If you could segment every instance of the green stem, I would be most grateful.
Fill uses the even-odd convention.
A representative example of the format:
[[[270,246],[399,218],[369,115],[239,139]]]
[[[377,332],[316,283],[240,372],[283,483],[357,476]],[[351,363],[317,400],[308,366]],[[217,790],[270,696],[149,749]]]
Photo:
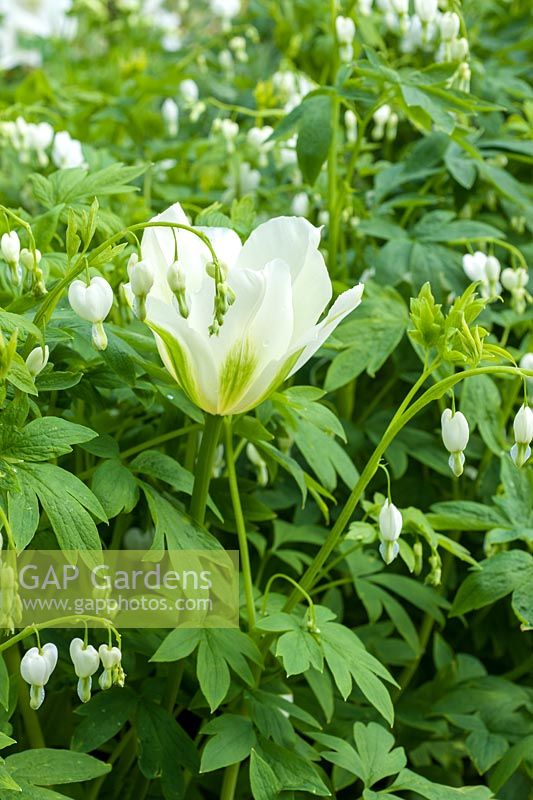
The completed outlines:
[[[221,789],[220,800],[233,800],[235,793],[240,767],[240,762],[238,762],[226,768]]]
[[[190,508],[190,514],[193,520],[200,525],[204,523],[210,482],[215,454],[223,421],[223,417],[206,413],[204,429],[195,469],[195,477]]]
[[[518,370],[513,367],[496,366],[478,367],[458,373],[443,379],[427,390],[412,406],[408,408],[410,402],[427,378],[439,363],[435,361],[422,375],[403,401],[373,453],[333,527],[325,541],[300,581],[300,587],[307,591],[312,589],[324,565],[339,542],[367,486],[379,467],[382,456],[401,429],[428,404],[440,398],[457,383],[469,377],[485,374],[497,374],[513,376],[520,374],[529,374],[528,370]],[[289,597],[283,610],[289,611],[298,603],[299,594],[295,589]]]
[[[228,479],[238,538],[246,601],[248,624],[250,631],[255,627],[255,608],[252,576],[245,523],[240,497],[236,470],[231,419],[227,418],[225,422],[225,443]]]

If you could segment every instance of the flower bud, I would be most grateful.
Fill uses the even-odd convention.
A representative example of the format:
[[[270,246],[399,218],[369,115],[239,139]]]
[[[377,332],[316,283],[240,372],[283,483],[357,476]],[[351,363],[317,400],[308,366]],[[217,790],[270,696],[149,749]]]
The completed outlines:
[[[516,414],[513,424],[515,443],[512,448],[510,454],[515,464],[519,467],[523,466],[528,460],[531,455],[531,449],[530,445],[533,438],[533,411],[524,403]]]
[[[185,273],[181,268],[178,261],[174,261],[169,268],[167,272],[167,281],[177,303],[179,312],[184,319],[187,319],[189,315],[189,309],[186,297],[186,284]]]
[[[179,93],[183,98],[186,103],[192,105],[198,102],[199,96],[199,89],[197,83],[192,79],[184,79],[179,85]]]
[[[407,14],[409,9],[409,4],[408,0],[391,0],[391,4],[395,12],[400,16]]]
[[[402,528],[402,515],[396,506],[387,499],[381,509],[379,516],[379,521],[380,537],[387,542],[394,542],[399,538]]]
[[[44,368],[48,362],[49,356],[49,348],[47,344],[43,348],[39,346],[32,350],[26,359],[26,365],[32,377],[36,377]]]
[[[145,261],[139,261],[133,265],[129,271],[130,282],[131,290],[135,296],[146,297],[152,288],[154,281],[153,271],[150,265]]]

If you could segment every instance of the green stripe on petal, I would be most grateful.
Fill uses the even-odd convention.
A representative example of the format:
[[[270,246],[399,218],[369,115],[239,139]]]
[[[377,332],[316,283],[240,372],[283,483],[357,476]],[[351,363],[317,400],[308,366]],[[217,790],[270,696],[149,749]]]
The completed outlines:
[[[254,378],[258,360],[256,352],[248,338],[236,343],[228,353],[222,365],[219,376],[219,409],[218,413],[223,414],[232,413],[232,409],[243,396]]]
[[[183,347],[181,347],[178,341],[166,330],[156,325],[152,322],[147,321],[150,328],[161,340],[165,348],[166,353],[171,364],[175,379],[191,401],[201,408],[203,407],[200,397],[197,382],[194,376],[194,371],[189,358]]]

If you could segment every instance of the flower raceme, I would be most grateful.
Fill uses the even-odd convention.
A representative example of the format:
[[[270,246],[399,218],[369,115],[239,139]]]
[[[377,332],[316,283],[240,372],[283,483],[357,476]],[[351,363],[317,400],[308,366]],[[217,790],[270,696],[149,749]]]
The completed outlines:
[[[145,229],[141,247],[141,260],[150,266],[154,281],[145,301],[145,321],[154,333],[159,352],[165,367],[192,401],[209,414],[226,415],[244,412],[256,406],[311,358],[344,317],[359,305],[364,287],[359,284],[339,296],[324,319],[318,321],[332,297],[332,286],[324,260],[319,250],[320,230],[303,218],[279,217],[260,225],[243,245],[235,232],[225,228],[196,228],[198,232],[209,239],[219,261],[222,283],[213,279],[212,256],[205,242],[192,231],[158,226]],[[180,206],[176,204],[155,218],[152,222],[190,224]],[[176,253],[180,279],[169,285],[168,276],[170,267],[176,272]],[[125,288],[130,304],[134,304],[135,295],[130,282]],[[212,325],[214,308],[219,325]]]

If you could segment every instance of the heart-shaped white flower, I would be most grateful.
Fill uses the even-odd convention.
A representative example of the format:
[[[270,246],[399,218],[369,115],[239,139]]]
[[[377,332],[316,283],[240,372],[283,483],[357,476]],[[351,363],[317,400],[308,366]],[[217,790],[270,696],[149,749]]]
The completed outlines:
[[[100,658],[97,650],[91,645],[85,646],[83,640],[79,638],[74,638],[71,642],[69,650],[71,659],[74,665],[76,675],[80,678],[88,678],[96,672],[99,666]]]

